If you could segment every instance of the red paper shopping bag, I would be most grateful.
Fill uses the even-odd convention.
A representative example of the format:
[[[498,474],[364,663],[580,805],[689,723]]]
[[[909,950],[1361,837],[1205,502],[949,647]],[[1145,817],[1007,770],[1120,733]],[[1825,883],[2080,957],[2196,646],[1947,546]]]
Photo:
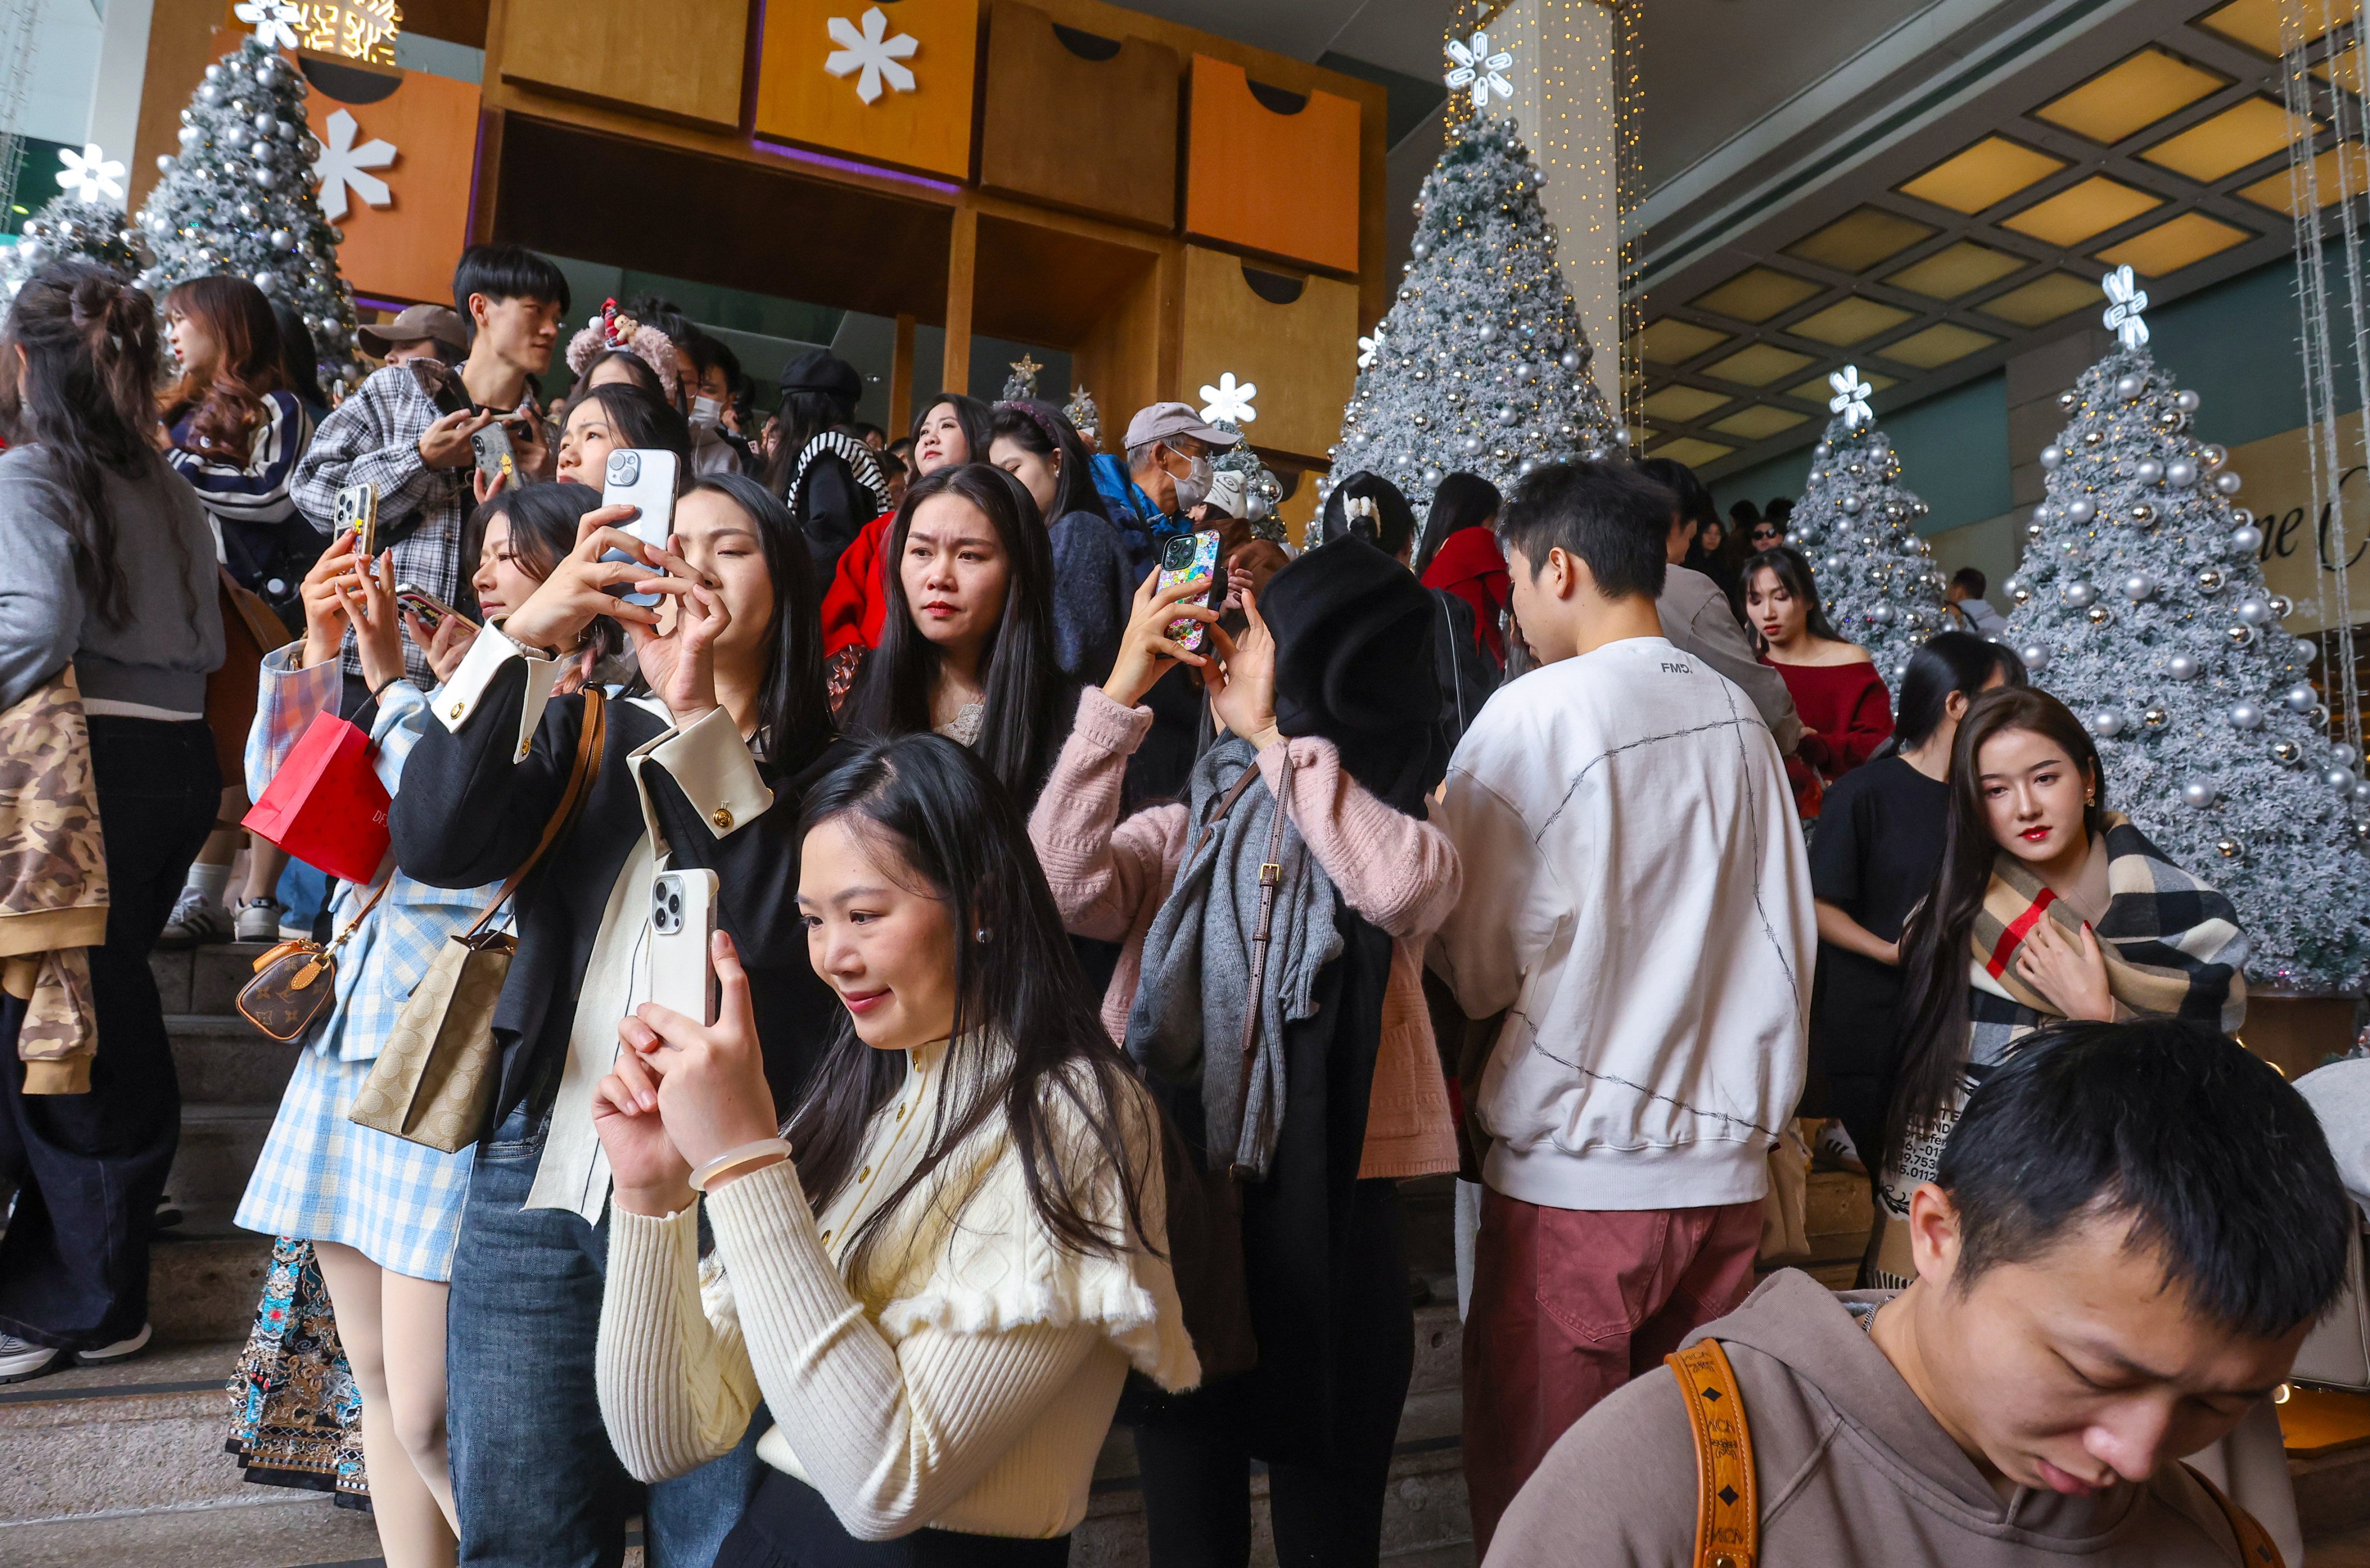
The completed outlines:
[[[374,879],[389,847],[389,794],[372,767],[372,744],[365,732],[329,710],[316,716],[242,823],[244,826],[298,859],[344,881],[366,884]]]

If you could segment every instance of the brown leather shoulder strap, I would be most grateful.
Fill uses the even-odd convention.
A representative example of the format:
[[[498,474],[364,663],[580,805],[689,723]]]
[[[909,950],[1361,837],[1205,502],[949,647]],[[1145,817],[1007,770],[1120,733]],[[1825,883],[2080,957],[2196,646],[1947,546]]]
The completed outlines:
[[[1697,1521],[1693,1568],[1754,1568],[1758,1548],[1758,1511],[1754,1464],[1746,1414],[1733,1373],[1718,1341],[1707,1339],[1665,1358],[1679,1382],[1693,1436],[1697,1468]]]
[[[498,894],[462,936],[464,940],[476,937],[517,890],[558,837],[563,834],[581,812],[602,759],[605,732],[605,697],[599,688],[588,686],[582,693],[583,706],[580,736],[569,781],[558,804],[533,851],[504,882]]]
[[[2220,1509],[2232,1528],[2240,1551],[2240,1560],[2245,1568],[2284,1568],[2284,1557],[2263,1526],[2248,1511],[2236,1504],[2207,1475],[2184,1461],[2183,1466]]]

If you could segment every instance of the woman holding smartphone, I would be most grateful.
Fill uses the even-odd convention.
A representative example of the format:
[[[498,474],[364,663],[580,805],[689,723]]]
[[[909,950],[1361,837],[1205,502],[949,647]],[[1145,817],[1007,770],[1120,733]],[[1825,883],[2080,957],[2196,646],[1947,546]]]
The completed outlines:
[[[436,700],[390,815],[397,859],[407,873],[437,886],[474,886],[508,876],[528,858],[559,802],[597,694],[548,695],[567,655],[599,616],[616,617],[631,635],[648,692],[600,705],[604,735],[584,806],[516,896],[518,944],[493,1024],[503,1059],[489,1131],[478,1146],[454,1254],[450,1355],[454,1470],[465,1558],[490,1560],[616,1560],[628,1515],[643,1510],[656,1561],[708,1562],[754,1478],[748,1455],[729,1458],[639,1494],[603,1433],[592,1377],[610,1175],[592,1130],[592,1090],[616,1054],[617,1023],[647,992],[649,894],[659,866],[717,872],[719,920],[743,954],[773,1092],[792,1100],[823,1049],[830,997],[809,965],[794,905],[799,802],[832,737],[821,682],[811,562],[778,499],[743,476],[716,476],[695,482],[674,506],[670,548],[653,549],[621,529],[623,508],[589,512],[572,550],[523,602],[478,634]],[[612,585],[674,599],[671,631],[659,633],[659,611],[618,601]]]
[[[888,541],[895,566],[880,644],[865,661],[840,715],[849,733],[877,738],[935,731],[975,750],[1024,810],[1036,798],[1076,709],[1075,688],[1055,658],[1052,548],[1033,500],[1019,480],[1000,469],[973,463],[938,472],[914,485],[894,514]]]
[[[679,473],[688,473],[690,429],[681,413],[627,382],[612,382],[582,388],[572,400],[561,435],[556,476],[559,482],[585,485],[598,492],[604,483],[608,453],[619,448],[663,450],[676,455]]]
[[[811,963],[838,995],[843,1022],[811,1087],[781,1124],[741,962],[729,937],[713,943],[723,1001],[714,1026],[650,1006],[618,1026],[625,1045],[593,1107],[618,1182],[600,1355],[601,1412],[630,1470],[654,1482],[734,1449],[762,1400],[775,1423],[756,1447],[766,1473],[715,1561],[719,1568],[930,1563],[949,1568],[1056,1568],[1087,1510],[1095,1463],[1130,1368],[1173,1390],[1199,1378],[1167,1255],[1160,1116],[1129,1064],[1097,1024],[1017,809],[977,757],[938,737],[917,734],[864,747],[811,794],[799,848],[799,907]],[[703,1297],[698,1255],[702,1190],[724,1281]]]

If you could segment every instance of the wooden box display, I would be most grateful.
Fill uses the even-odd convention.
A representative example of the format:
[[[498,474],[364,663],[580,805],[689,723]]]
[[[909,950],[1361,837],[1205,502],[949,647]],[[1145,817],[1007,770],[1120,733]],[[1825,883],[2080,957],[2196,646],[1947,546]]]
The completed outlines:
[[[1064,26],[1025,0],[995,0],[990,20],[980,149],[980,182],[989,189],[1165,230],[1176,223],[1176,147],[1180,68],[1175,51],[1135,35],[1114,40]]]
[[[740,0],[507,0],[500,57],[502,80],[673,121],[731,130],[740,121],[748,25],[747,6]]]
[[[1209,401],[1200,390],[1231,374],[1236,386],[1253,385],[1255,418],[1242,426],[1248,438],[1261,449],[1320,463],[1335,437],[1356,375],[1357,286],[1324,277],[1289,277],[1222,252],[1188,246],[1177,398],[1200,408]]]
[[[761,136],[962,180],[970,177],[981,0],[886,0],[860,6],[846,0],[765,0],[754,130]]]
[[[1298,94],[1251,81],[1242,66],[1196,53],[1191,63],[1185,229],[1190,236],[1351,274],[1359,269],[1360,107],[1355,101],[1321,91]]]

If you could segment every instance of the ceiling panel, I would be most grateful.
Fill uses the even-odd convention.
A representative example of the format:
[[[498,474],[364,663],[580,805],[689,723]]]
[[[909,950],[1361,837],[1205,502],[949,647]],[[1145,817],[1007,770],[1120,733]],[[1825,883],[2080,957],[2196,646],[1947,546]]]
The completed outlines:
[[[1730,340],[1731,335],[1674,317],[1665,317],[1649,324],[1640,334],[1641,357],[1653,363],[1681,364]]]
[[[2209,185],[2263,159],[2282,154],[2308,122],[2289,113],[2280,102],[2260,96],[2246,99],[2154,145],[2139,155],[2144,160]]]
[[[2324,151],[2313,160],[2314,183],[2318,205],[2325,209],[2339,202],[2341,190],[2357,196],[2370,190],[2370,156],[2359,143],[2349,143]],[[2238,195],[2294,218],[2298,202],[2290,169],[2284,167],[2237,190]],[[2350,158],[2350,168],[2340,167]]]
[[[1879,207],[1863,205],[1785,249],[1785,254],[1805,261],[1852,273],[1862,272],[1937,233],[1933,226]]]
[[[1878,351],[1886,359],[1925,369],[1939,367],[1999,342],[1999,338],[1950,322],[1943,322],[1887,345]]]
[[[2001,226],[2057,247],[2074,247],[2164,204],[2166,199],[2104,175],[2095,175],[2000,221]]]
[[[2152,47],[2136,53],[2034,111],[2032,117],[2102,144],[2113,145],[2227,86],[2228,78]]]
[[[2130,265],[2136,271],[2148,278],[2166,278],[2192,264],[2255,238],[2254,233],[2196,212],[2188,212],[2100,252],[2099,259],[2111,266]]]
[[[1743,386],[1764,386],[1796,373],[1812,363],[1811,356],[1772,344],[1757,343],[1708,367],[1706,374]]]
[[[1963,239],[1888,276],[1887,284],[1938,301],[1953,300],[2028,266],[2024,258]]]
[[[1785,330],[1791,335],[1840,347],[1858,343],[1911,319],[1912,311],[1865,298],[1848,297],[1789,325]]]
[[[2266,58],[2276,59],[2282,52],[2282,0],[2231,0],[2230,4],[2219,7],[2199,18],[2199,27],[2248,47]],[[2327,30],[2315,8],[2299,11],[2305,19],[2309,41]]]
[[[2066,272],[2051,272],[1986,301],[1978,308],[1987,314],[2029,329],[2042,327],[2088,306],[2103,306],[2100,284],[2088,278]]]
[[[1769,405],[1756,405],[1710,425],[1711,430],[1751,441],[1766,439],[1804,423],[1810,416]]]
[[[1821,292],[1821,286],[1815,282],[1766,267],[1752,267],[1689,302],[1696,308],[1750,323],[1764,322]]]
[[[1692,467],[1702,467],[1728,455],[1736,449],[1731,445],[1715,443],[1693,436],[1683,435],[1663,442],[1650,448],[1650,455],[1671,458]]]
[[[1676,422],[1690,422],[1733,401],[1733,394],[1709,390],[1685,384],[1674,384],[1648,396],[1640,406],[1651,418]]]
[[[1969,215],[1984,212],[2066,167],[2068,160],[1996,134],[1980,141],[1897,188],[1902,193]]]

